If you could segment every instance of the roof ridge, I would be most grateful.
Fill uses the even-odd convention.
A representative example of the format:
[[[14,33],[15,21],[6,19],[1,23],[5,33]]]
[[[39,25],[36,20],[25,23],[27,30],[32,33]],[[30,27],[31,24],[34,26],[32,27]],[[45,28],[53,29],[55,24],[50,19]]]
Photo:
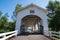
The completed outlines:
[[[36,5],[32,3],[28,5],[24,7],[23,7],[16,11],[17,12],[21,11],[21,10],[26,8],[30,6],[34,6],[37,7],[42,10],[46,12],[47,13],[49,12],[45,9]]]

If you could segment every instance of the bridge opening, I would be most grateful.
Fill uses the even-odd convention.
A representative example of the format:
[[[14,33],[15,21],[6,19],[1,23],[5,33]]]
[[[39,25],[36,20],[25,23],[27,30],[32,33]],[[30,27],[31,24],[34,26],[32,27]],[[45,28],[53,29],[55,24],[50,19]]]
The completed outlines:
[[[43,28],[41,18],[35,15],[28,15],[24,17],[23,16],[21,23],[21,33],[29,33],[31,34],[34,33],[32,34],[37,33],[43,34]]]

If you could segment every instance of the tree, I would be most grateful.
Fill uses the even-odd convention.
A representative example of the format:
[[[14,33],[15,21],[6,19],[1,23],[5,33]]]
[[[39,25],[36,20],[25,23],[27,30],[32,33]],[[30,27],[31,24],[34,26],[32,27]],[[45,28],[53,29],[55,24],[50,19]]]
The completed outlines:
[[[20,9],[22,6],[21,4],[17,4],[15,9],[13,13],[12,20],[13,18],[14,25],[14,27],[16,22],[16,18],[17,12],[16,11]]]
[[[11,25],[14,26],[12,30],[14,30],[15,29],[16,19],[17,12],[16,11],[20,9],[22,6],[21,4],[17,4],[15,9],[13,13],[13,17],[12,15],[13,22],[11,22]]]
[[[3,14],[0,10],[0,33],[11,31],[15,30],[14,29],[14,24],[15,26],[14,22],[9,22],[8,18],[9,17],[7,12],[6,14],[5,12],[4,16]]]
[[[22,6],[21,4],[17,4],[15,10],[15,11],[20,9]]]
[[[5,12],[4,16],[3,14],[0,10],[0,33],[11,31],[15,30],[16,17],[16,11],[20,9],[21,7],[20,3],[19,5],[18,3],[15,9],[15,14],[14,12],[12,18],[13,16],[13,22],[9,21],[8,18],[9,17],[7,12],[6,14]]]
[[[0,18],[1,20],[2,13],[0,10]]]
[[[9,22],[7,22],[8,18],[7,20],[8,13],[4,14],[6,15],[1,15],[3,14],[0,10],[0,32],[6,32],[7,31],[6,26],[5,24]]]
[[[16,17],[17,13],[16,11],[17,11],[23,6],[21,4],[17,4],[15,10],[14,10],[12,18],[14,22],[16,21]]]
[[[51,13],[51,15],[55,15],[51,17],[50,15],[51,18],[49,23],[49,28],[51,28],[51,30],[53,30],[53,31],[60,31],[60,11],[59,10],[60,10],[60,2],[59,1],[49,1],[49,3],[47,7],[47,9],[49,11],[49,14]],[[49,16],[49,15],[48,15]]]

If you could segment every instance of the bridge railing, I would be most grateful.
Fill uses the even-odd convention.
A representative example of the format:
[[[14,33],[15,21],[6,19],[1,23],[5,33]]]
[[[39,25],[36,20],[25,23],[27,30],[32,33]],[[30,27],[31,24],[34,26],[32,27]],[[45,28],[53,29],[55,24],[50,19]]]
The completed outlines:
[[[50,36],[60,38],[60,30],[59,32],[51,31],[50,32]]]
[[[5,40],[13,36],[17,36],[17,30],[15,31],[5,33],[1,33],[0,36],[0,40]]]

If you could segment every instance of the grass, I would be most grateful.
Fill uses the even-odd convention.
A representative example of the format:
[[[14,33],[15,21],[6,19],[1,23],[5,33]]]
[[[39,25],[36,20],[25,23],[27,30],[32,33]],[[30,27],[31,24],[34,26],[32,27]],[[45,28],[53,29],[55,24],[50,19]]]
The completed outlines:
[[[60,38],[50,37],[51,38],[55,40],[60,40]]]

